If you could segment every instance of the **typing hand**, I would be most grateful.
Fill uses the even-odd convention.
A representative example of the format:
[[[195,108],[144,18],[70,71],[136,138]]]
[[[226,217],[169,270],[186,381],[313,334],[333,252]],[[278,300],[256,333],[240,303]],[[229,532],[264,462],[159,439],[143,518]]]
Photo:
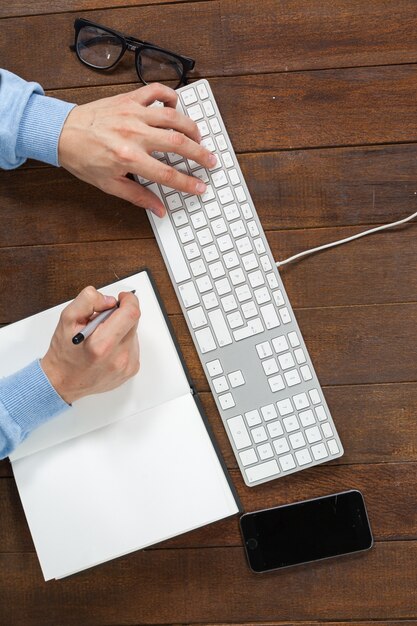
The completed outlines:
[[[152,151],[173,152],[195,161],[208,168],[215,164],[216,158],[207,150],[199,145],[200,135],[196,123],[175,109],[177,98],[175,91],[158,83],[154,83],[125,94],[118,95],[75,107],[70,113],[65,123],[60,137],[58,149],[60,164],[74,175],[108,193],[124,199],[136,205],[150,209],[161,218],[165,213],[164,205],[155,194],[126,177],[129,172],[179,190],[192,194],[202,194],[207,186],[196,178],[177,171],[172,167],[160,162],[151,156]],[[164,102],[165,107],[149,107],[156,100]]]
[[[119,293],[120,307],[107,319],[81,344],[77,346],[72,343],[72,337],[84,327],[93,314],[116,306],[115,298],[103,295],[91,286],[85,288],[63,311],[47,352],[40,364],[49,380],[59,395],[69,404],[83,396],[107,391],[119,386],[139,371],[139,348],[137,336],[137,328],[140,315],[138,300],[132,293]]]

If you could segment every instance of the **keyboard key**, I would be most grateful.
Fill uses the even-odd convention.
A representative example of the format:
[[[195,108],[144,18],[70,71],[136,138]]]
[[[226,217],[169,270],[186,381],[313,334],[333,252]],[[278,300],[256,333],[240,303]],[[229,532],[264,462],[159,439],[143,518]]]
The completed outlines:
[[[327,422],[321,425],[322,430],[324,437],[329,438],[329,437],[333,437],[333,432],[331,427],[329,423]]]
[[[237,303],[234,296],[232,294],[221,298],[221,301],[223,308],[226,312],[231,311],[237,308]]]
[[[204,354],[213,350],[217,348],[210,328],[206,328],[202,329],[195,332],[195,337],[197,341],[199,347],[202,353]]]
[[[265,460],[269,458],[273,457],[274,454],[271,446],[269,443],[265,443],[257,447],[257,449],[259,456],[261,460]]]
[[[240,312],[238,310],[234,312],[227,315],[227,320],[231,328],[233,329],[243,325],[244,323],[243,319]]]
[[[314,408],[319,421],[324,421],[328,419],[327,416],[326,412],[323,406],[321,405]]]
[[[281,424],[278,420],[268,423],[267,427],[271,438],[279,437],[283,434],[283,430]]]
[[[239,265],[239,260],[237,255],[235,251],[233,251],[223,256],[223,259],[227,268],[230,269]]]
[[[300,448],[306,445],[306,442],[302,433],[301,432],[297,432],[289,435],[290,444],[294,450],[298,448]]]
[[[197,124],[201,137],[204,137],[210,134],[210,130],[208,125],[206,121],[204,120],[197,122]]]
[[[197,102],[198,99],[194,89],[193,88],[189,88],[181,93],[181,97],[185,105],[187,106]]]
[[[264,419],[265,421],[269,421],[276,418],[277,416],[277,412],[274,405],[272,404],[268,404],[270,405],[263,406],[261,407],[261,411]]]
[[[287,398],[277,402],[277,404],[278,410],[281,416],[284,416],[289,414],[293,412],[293,408],[291,402],[289,398]]]
[[[209,179],[207,172],[204,168],[201,168],[193,172],[193,176],[197,178],[206,183],[210,180]]]
[[[246,234],[246,229],[242,220],[238,220],[236,221],[231,223],[230,225],[230,229],[233,237],[237,238],[245,234]]]
[[[255,444],[260,443],[267,440],[268,438],[264,427],[260,426],[251,430],[252,437],[255,443]]]
[[[320,460],[329,456],[328,455],[325,445],[322,443],[311,447],[311,452],[312,452],[315,459],[316,460]]]
[[[287,432],[292,432],[299,429],[300,427],[297,419],[295,415],[294,415],[284,418],[283,419],[283,423]]]
[[[307,448],[305,449],[294,452],[298,463],[301,466],[305,465],[313,461],[312,460],[309,450]]]
[[[301,374],[305,382],[312,379],[312,374],[310,369],[308,365],[304,365],[300,367]]]
[[[196,279],[196,284],[198,289],[200,293],[204,293],[211,290],[212,288],[212,284],[210,278],[207,276],[209,275],[205,275],[201,277]]]
[[[218,293],[221,296],[231,292],[231,287],[228,278],[224,278],[215,282],[215,286]]]
[[[214,117],[209,120],[210,125],[213,133],[215,134],[220,132],[221,131],[221,127],[218,119],[216,118],[218,117]]]
[[[292,397],[295,406],[297,410],[301,410],[304,409],[310,405],[309,401],[307,396],[306,393],[301,393],[296,395]]]
[[[218,172],[213,173],[211,178],[215,188],[218,188],[228,183],[228,180],[226,174],[223,170],[219,170]]]
[[[214,141],[212,137],[205,137],[199,144],[211,152],[213,152],[217,149],[216,148]]]
[[[204,116],[203,112],[199,104],[197,104],[187,108],[187,112],[189,117],[194,121],[197,121],[203,118]]]
[[[224,375],[220,377],[213,380],[213,385],[215,389],[216,392],[219,393],[226,391],[229,389],[229,385]]]
[[[234,197],[232,191],[230,187],[225,187],[218,190],[218,196],[222,205],[224,205],[234,200]]]
[[[221,252],[225,252],[233,248],[234,247],[232,241],[230,237],[231,236],[227,234],[218,238],[217,242],[220,250]]]
[[[236,295],[239,301],[240,302],[244,302],[252,298],[252,295],[248,285],[245,284],[236,288]]]
[[[314,427],[306,429],[305,432],[308,442],[311,444],[321,440],[322,438],[318,427],[314,425]]]
[[[230,373],[228,376],[230,383],[231,387],[234,388],[241,386],[245,384],[245,381],[242,373],[240,369]]]
[[[288,352],[278,356],[278,358],[280,365],[283,370],[286,369],[290,369],[288,368],[294,367],[295,363],[291,353],[289,352]]]
[[[191,270],[194,276],[199,276],[206,273],[206,268],[204,263],[202,259],[197,260],[190,263]]]
[[[213,242],[213,237],[210,230],[206,228],[197,232],[197,237],[201,246],[203,246],[208,245],[208,244]]]
[[[250,427],[255,426],[261,423],[262,421],[260,416],[258,410],[253,410],[245,413],[245,417],[247,422]]]
[[[317,389],[313,389],[309,391],[309,394],[311,401],[313,404],[317,404],[321,402],[321,399],[319,393]]]
[[[215,111],[213,106],[211,102],[209,101],[205,101],[207,102],[203,102],[203,105],[204,111],[207,117],[209,117],[215,114]]]
[[[312,410],[310,409],[308,410],[299,412],[299,417],[303,427],[307,427],[312,425],[316,423],[316,421]]]
[[[200,250],[197,244],[195,243],[191,243],[185,246],[184,245],[184,250],[187,257],[190,260],[194,259],[200,256]],[[188,272],[188,267],[187,270]]]
[[[277,373],[279,370],[277,363],[274,357],[269,359],[265,360],[262,363],[262,364],[264,371],[267,376]]]
[[[252,319],[254,320],[249,320],[248,324],[245,328],[239,329],[233,332],[234,337],[236,341],[239,341],[246,338],[260,333],[264,331],[261,320],[258,318]]]
[[[282,294],[281,290],[278,290],[273,292],[273,296],[276,306],[281,306],[285,304],[285,301]]]
[[[215,235],[218,236],[226,232],[227,232],[227,227],[225,222],[223,218],[218,219],[211,222],[211,226]]]
[[[231,221],[240,217],[240,213],[238,208],[236,204],[232,203],[233,204],[227,205],[224,209],[224,214],[227,220]]]
[[[231,185],[236,185],[240,183],[241,182],[240,179],[239,175],[236,169],[232,169],[227,173],[229,174],[230,182],[233,184]]]
[[[183,303],[186,308],[199,304],[200,300],[193,282],[189,282],[184,284],[180,285],[179,290]]]
[[[279,319],[278,319],[276,311],[272,304],[268,304],[260,307],[260,311],[264,321],[267,329],[271,329],[276,327],[280,325]]]
[[[296,332],[292,331],[293,332],[288,333],[288,338],[292,347],[294,348],[300,345],[300,342],[298,336]]]
[[[291,317],[287,307],[282,307],[284,308],[279,309],[279,313],[283,324],[286,324],[291,322]]]
[[[188,218],[186,213],[184,210],[180,210],[173,213],[172,216],[175,226],[179,227],[184,225],[188,223]]]
[[[254,243],[255,249],[258,254],[261,254],[265,252],[265,247],[263,242],[262,239],[258,238],[259,239],[254,240]],[[242,213],[243,211],[243,207],[246,205],[242,205]],[[270,287],[273,288],[275,287]]]
[[[259,235],[259,230],[257,225],[255,221],[251,221],[247,223],[247,224],[249,232],[252,237],[255,237]],[[269,269],[272,269],[272,265],[271,267],[268,256],[263,258],[268,260],[269,265]]]
[[[223,134],[221,134],[216,137],[216,139],[215,137],[217,145],[220,151],[226,150],[228,146],[225,138]]]
[[[281,473],[280,472],[276,459],[271,460],[253,467],[246,469],[245,472],[248,482],[252,483],[278,474]]]
[[[185,227],[180,229],[179,228],[178,232],[180,239],[182,243],[187,243],[193,240],[194,239],[194,235],[192,229],[188,226]]]
[[[202,297],[203,303],[206,309],[209,310],[219,306],[218,300],[215,293],[211,292],[212,293],[204,294]]]
[[[194,227],[195,229],[203,227],[207,225],[207,221],[205,216],[203,212],[200,211],[191,215],[191,219]]]
[[[289,451],[290,449],[287,441],[285,437],[283,437],[273,441],[273,445],[277,454],[284,454],[284,453]]]
[[[231,434],[233,442],[238,450],[251,446],[251,440],[247,429],[244,423],[242,415],[238,415],[227,420],[227,425]]]
[[[274,338],[272,341],[273,346],[276,352],[276,353],[280,353],[284,351],[289,349],[289,347],[286,339],[285,336],[281,335],[281,336]]]
[[[201,198],[204,203],[206,203],[206,202],[214,199],[215,198],[215,194],[211,186],[212,185],[207,185],[206,191],[201,195]]]
[[[197,90],[199,95],[202,100],[208,98],[209,96],[206,86],[204,83],[201,83],[197,85]]]
[[[220,361],[217,359],[214,360],[209,362],[206,365],[208,371],[210,376],[213,377],[222,373],[223,373],[223,370]]]
[[[298,364],[302,364],[306,362],[306,358],[304,353],[302,349],[301,348],[297,348],[299,349],[294,350],[294,355]]]
[[[252,246],[250,241],[248,237],[244,237],[236,241],[236,246],[238,250],[238,252],[242,255],[248,252],[252,252]]]
[[[173,152],[168,152],[167,154],[169,162],[172,164],[176,163],[183,160],[183,157]]]
[[[210,245],[204,248],[203,249],[203,253],[206,261],[209,262],[216,260],[220,257],[219,256],[217,249],[215,245]]]
[[[234,164],[234,162],[230,152],[226,152],[222,154],[222,155],[224,166],[227,168],[232,167]]]
[[[259,286],[264,284],[264,278],[262,272],[259,270],[256,271],[249,274],[248,275],[249,280],[252,287],[253,288],[259,287]]]
[[[244,190],[242,186],[239,186],[235,188],[235,191],[237,199],[240,202],[245,202],[247,198]]]
[[[340,453],[339,448],[335,439],[331,439],[333,440],[328,440],[327,443],[329,448],[330,454],[334,455]]]
[[[258,315],[258,311],[256,306],[253,300],[250,301],[243,304],[242,305],[242,311],[244,315],[245,319],[249,319],[253,317]],[[243,279],[244,281],[244,276]]]
[[[295,369],[283,373],[287,384],[290,387],[294,386],[300,383],[301,381],[298,371]]]
[[[270,345],[268,341],[267,341],[256,345],[256,348],[259,358],[263,358],[268,357],[272,355],[272,350]]]
[[[208,217],[210,220],[221,215],[221,210],[219,205],[217,201],[212,202],[208,203],[205,206],[206,213]]]
[[[171,211],[176,209],[182,206],[182,201],[179,194],[175,193],[170,195],[166,197],[166,201],[168,205],[168,207]],[[188,222],[188,218],[186,218],[185,212],[183,212],[185,216],[187,222]],[[176,223],[175,220],[174,218],[174,222]]]
[[[217,309],[208,313],[208,316],[212,326],[212,328],[220,347],[227,345],[232,343],[232,338],[230,334],[223,314],[221,310]]]
[[[207,324],[207,320],[204,311],[200,305],[198,308],[192,309],[187,312],[192,328],[196,329]]]
[[[279,458],[279,462],[283,471],[288,471],[295,468],[296,466],[294,459],[292,454],[289,454]]]
[[[239,456],[243,466],[245,466],[250,465],[257,462],[257,456],[255,451],[253,448],[239,452]]]
[[[233,397],[231,393],[227,393],[219,396],[219,401],[222,409],[225,410],[232,408],[236,405],[235,404]]]
[[[210,265],[209,266],[209,270],[211,275],[213,279],[216,279],[221,277],[225,275],[225,270],[221,262],[219,261]]]
[[[242,212],[245,218],[245,219],[249,219],[253,217],[253,214],[249,204],[247,203],[245,203],[241,205]],[[265,251],[265,250],[264,246],[263,249],[257,252],[261,253]],[[263,244],[262,240],[258,240],[262,243],[262,247],[263,245]]]
[[[246,271],[249,271],[254,269],[258,267],[258,261],[256,255],[252,253],[242,257],[242,262],[244,267]],[[269,294],[268,295],[268,299],[270,299]],[[266,291],[265,287],[264,290]]]
[[[268,256],[264,256],[260,258],[261,265],[264,272],[267,272],[271,270],[272,268],[272,266],[270,260]],[[250,233],[252,236],[252,232],[250,229]]]
[[[285,384],[284,383],[281,375],[277,375],[272,377],[268,379],[268,382],[272,392],[274,393],[281,390],[285,388]]]
[[[276,289],[278,286],[278,282],[276,277],[274,273],[268,273],[266,277],[271,290]]]
[[[191,213],[199,209],[201,209],[201,204],[199,198],[196,196],[188,196],[190,197],[185,198],[185,204],[187,209],[189,213]]]
[[[271,299],[268,289],[265,287],[261,287],[261,288],[254,291],[254,293],[256,300],[258,304],[262,304],[270,301]]]

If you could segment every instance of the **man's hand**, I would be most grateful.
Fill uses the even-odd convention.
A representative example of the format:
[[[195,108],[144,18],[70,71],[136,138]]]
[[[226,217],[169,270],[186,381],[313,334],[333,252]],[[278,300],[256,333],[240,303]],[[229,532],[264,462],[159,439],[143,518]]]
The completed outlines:
[[[49,380],[59,395],[69,404],[83,396],[107,391],[119,386],[139,371],[139,349],[137,335],[137,328],[140,315],[138,300],[133,294],[124,292],[119,295],[120,307],[107,319],[80,345],[73,345],[72,339],[87,323],[93,314],[111,308],[117,304],[115,298],[103,295],[91,286],[85,288],[63,311],[47,352],[40,364]]]
[[[59,161],[62,166],[76,176],[108,193],[122,198],[136,205],[150,209],[161,218],[165,213],[164,205],[155,194],[125,176],[130,172],[151,180],[190,194],[202,194],[207,186],[198,179],[180,172],[152,157],[152,151],[174,152],[209,168],[216,164],[216,157],[198,143],[201,138],[196,123],[175,109],[177,98],[175,91],[158,83],[154,83],[125,94],[118,95],[75,107],[70,113],[63,127],[58,146]],[[164,102],[165,108],[149,107],[156,100]]]

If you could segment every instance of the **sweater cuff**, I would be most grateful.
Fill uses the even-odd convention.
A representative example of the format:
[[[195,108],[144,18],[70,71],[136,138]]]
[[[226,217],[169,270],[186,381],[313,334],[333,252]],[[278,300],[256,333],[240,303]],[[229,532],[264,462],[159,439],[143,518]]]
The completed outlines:
[[[52,165],[59,166],[58,155],[58,144],[61,131],[69,113],[76,105],[54,98],[33,93],[29,99],[22,116],[16,144],[16,153],[19,157],[36,159]]]
[[[52,386],[42,368],[38,359],[15,374],[1,381],[2,393],[2,401],[11,418],[20,426],[22,433],[27,434],[46,421],[59,414],[70,406],[62,399]]]

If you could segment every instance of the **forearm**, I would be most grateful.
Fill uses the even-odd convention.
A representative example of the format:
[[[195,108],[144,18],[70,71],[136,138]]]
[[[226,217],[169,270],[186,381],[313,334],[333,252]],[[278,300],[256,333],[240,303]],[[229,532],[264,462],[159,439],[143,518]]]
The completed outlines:
[[[35,361],[20,371],[6,378],[0,380],[0,459],[8,456],[20,442],[24,440],[31,431],[68,408],[69,406],[55,391],[41,367],[39,361]]]
[[[6,70],[0,69],[0,167],[4,169],[12,169],[18,167],[28,158],[36,159],[54,165],[59,165],[58,158],[58,144],[63,125],[69,113],[75,105],[53,98],[45,96],[42,88],[39,84],[26,81]]]

